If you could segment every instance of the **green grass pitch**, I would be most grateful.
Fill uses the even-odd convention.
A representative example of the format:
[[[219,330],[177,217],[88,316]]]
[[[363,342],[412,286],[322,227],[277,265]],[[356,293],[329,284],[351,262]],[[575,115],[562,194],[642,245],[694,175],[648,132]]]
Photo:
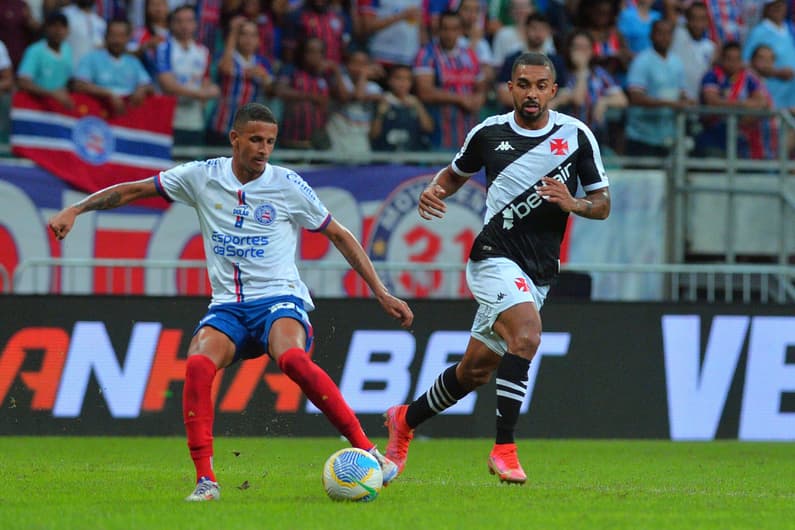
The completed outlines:
[[[333,438],[216,438],[215,466],[223,489],[221,502],[192,504],[182,501],[192,488],[193,470],[183,438],[0,437],[0,529],[15,529],[365,529],[596,529],[731,529],[795,529],[795,452],[792,444],[723,442],[683,443],[644,441],[519,441],[520,454],[530,482],[522,487],[502,484],[487,472],[486,457],[492,443],[488,440],[418,440],[413,443],[405,473],[372,503],[335,503],[326,498],[321,485],[321,465],[331,453],[347,444]]]

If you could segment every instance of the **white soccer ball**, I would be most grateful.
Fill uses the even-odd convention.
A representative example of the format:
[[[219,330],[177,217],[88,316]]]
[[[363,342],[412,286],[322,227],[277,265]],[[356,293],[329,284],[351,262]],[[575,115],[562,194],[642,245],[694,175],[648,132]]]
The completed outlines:
[[[334,501],[371,501],[376,499],[383,485],[383,476],[378,460],[365,450],[354,448],[346,448],[336,452],[330,456],[324,465],[322,479],[326,493]]]

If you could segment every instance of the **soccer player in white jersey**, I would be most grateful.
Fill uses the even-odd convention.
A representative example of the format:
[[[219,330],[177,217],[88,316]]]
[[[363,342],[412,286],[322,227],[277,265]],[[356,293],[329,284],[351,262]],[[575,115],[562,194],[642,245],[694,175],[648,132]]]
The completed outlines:
[[[370,260],[353,234],[333,218],[309,185],[294,171],[267,163],[277,139],[278,126],[270,109],[253,102],[239,108],[229,135],[233,156],[183,164],[151,178],[107,187],[64,209],[50,219],[49,226],[59,240],[67,236],[79,214],[89,211],[115,208],[134,201],[159,195],[191,205],[199,217],[213,297],[207,314],[199,321],[189,347],[183,396],[183,413],[190,453],[196,468],[197,485],[187,501],[216,500],[221,494],[213,469],[213,408],[210,388],[217,371],[237,361],[268,353],[354,447],[370,451],[380,461],[386,484],[397,476],[397,467],[378,452],[331,378],[307,354],[313,335],[307,314],[314,306],[307,288],[300,278],[294,261],[298,232],[302,227],[322,233],[337,247],[357,273],[365,280],[383,309],[404,327],[410,327],[414,315],[405,302],[391,295],[378,277]]]
[[[471,337],[462,360],[441,373],[428,391],[410,404],[393,406],[385,414],[389,437],[385,454],[403,470],[415,427],[450,407],[475,388],[488,382],[496,369],[497,403],[496,440],[488,459],[488,468],[504,482],[523,484],[527,478],[518,459],[514,433],[521,406],[526,396],[529,364],[540,344],[542,326],[539,312],[552,281],[559,271],[560,247],[569,213],[592,219],[606,219],[610,209],[608,183],[597,144],[591,131],[580,120],[549,110],[548,105],[557,90],[554,65],[541,53],[524,53],[515,60],[508,85],[515,109],[508,114],[492,116],[472,129],[452,163],[440,171],[421,194],[418,210],[423,219],[443,218],[446,210],[444,199],[457,191],[471,175],[485,167],[488,190],[484,227],[473,244],[466,269],[468,285],[479,305],[471,330]],[[574,198],[579,182],[586,194],[585,198]]]

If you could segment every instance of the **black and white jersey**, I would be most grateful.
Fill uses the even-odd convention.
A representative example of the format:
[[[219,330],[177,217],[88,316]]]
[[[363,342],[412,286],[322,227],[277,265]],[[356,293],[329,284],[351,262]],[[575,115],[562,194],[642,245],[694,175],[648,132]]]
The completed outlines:
[[[558,272],[560,248],[569,216],[556,205],[543,200],[536,188],[544,176],[555,178],[567,186],[572,195],[576,193],[579,181],[586,192],[608,187],[608,182],[597,143],[589,128],[578,119],[550,110],[548,124],[541,130],[526,130],[517,124],[513,112],[488,118],[471,130],[451,165],[453,171],[462,176],[469,177],[485,167],[487,186],[486,211],[483,228],[474,243],[469,258],[478,261],[491,257],[506,257],[516,262],[537,285],[547,285]]]

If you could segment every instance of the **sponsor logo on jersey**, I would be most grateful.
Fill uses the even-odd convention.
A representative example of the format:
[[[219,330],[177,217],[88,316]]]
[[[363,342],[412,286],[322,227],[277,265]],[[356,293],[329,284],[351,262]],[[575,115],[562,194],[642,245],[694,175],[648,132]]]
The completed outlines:
[[[248,217],[250,214],[250,212],[247,205],[241,205],[239,206],[234,207],[232,214],[239,217]]]
[[[569,150],[568,142],[562,138],[555,138],[550,141],[550,149],[551,153],[555,154],[560,156],[568,154]]]
[[[515,221],[520,220],[526,217],[536,208],[543,204],[544,201],[539,192],[534,188],[532,192],[524,198],[519,200],[515,203],[508,204],[502,211],[503,223],[503,229],[508,230],[512,229]],[[571,174],[570,170],[572,163],[570,162],[560,168],[550,177],[565,184],[569,178]]]
[[[529,286],[526,279],[522,277],[518,277],[520,278],[515,278],[514,282],[518,290],[522,292],[529,292]]]
[[[493,150],[498,151],[503,151],[514,150],[514,147],[507,141],[503,141]]]
[[[269,241],[268,237],[262,236],[242,236],[213,231],[211,239],[214,244],[212,248],[214,254],[221,256],[244,258],[263,258],[265,252],[264,247],[268,245]]]
[[[254,219],[259,223],[263,225],[270,225],[275,220],[276,216],[276,212],[274,207],[269,203],[265,203],[257,207],[254,212]]]

